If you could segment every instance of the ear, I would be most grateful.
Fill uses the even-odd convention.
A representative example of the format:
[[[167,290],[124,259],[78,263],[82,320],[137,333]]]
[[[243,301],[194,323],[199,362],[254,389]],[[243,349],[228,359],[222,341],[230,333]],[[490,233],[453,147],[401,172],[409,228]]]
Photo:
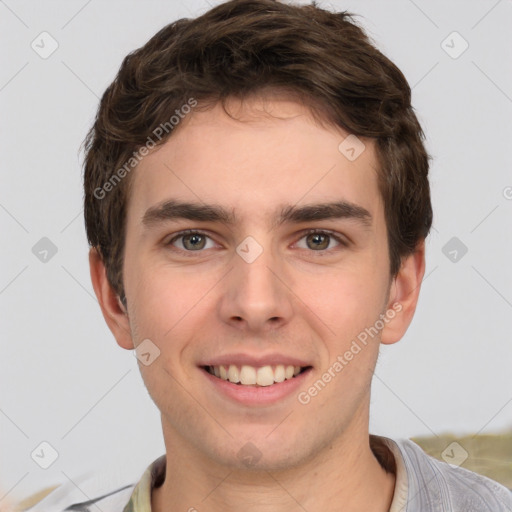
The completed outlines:
[[[134,345],[132,340],[128,314],[119,297],[110,284],[107,278],[105,265],[97,249],[91,247],[89,254],[90,275],[95,293],[101,308],[102,313],[109,328],[120,346],[128,350],[133,349]]]
[[[423,240],[417,247],[414,253],[411,254],[403,259],[399,271],[391,283],[387,308],[389,312],[386,316],[391,319],[386,323],[381,333],[381,342],[384,344],[391,344],[395,343],[401,339],[407,330],[412,320],[416,307],[425,270],[425,241]],[[396,313],[392,316],[391,311]]]

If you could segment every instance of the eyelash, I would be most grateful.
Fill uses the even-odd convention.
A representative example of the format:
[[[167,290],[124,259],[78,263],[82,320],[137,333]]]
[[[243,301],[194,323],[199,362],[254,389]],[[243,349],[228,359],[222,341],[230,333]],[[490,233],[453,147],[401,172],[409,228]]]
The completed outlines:
[[[212,239],[208,233],[200,230],[186,230],[178,233],[164,245],[171,247],[173,248],[170,250],[175,250],[184,254],[187,256],[192,256],[196,253],[204,252],[204,250],[192,251],[177,248],[172,245],[174,242],[187,235],[200,235]],[[345,247],[349,245],[347,241],[333,232],[328,230],[313,229],[302,231],[298,240],[299,241],[311,234],[321,234],[326,235],[334,239],[340,246]],[[317,251],[309,250],[308,252],[314,253],[317,252],[320,257],[326,253],[331,252],[337,248],[333,248],[331,249],[326,249]]]

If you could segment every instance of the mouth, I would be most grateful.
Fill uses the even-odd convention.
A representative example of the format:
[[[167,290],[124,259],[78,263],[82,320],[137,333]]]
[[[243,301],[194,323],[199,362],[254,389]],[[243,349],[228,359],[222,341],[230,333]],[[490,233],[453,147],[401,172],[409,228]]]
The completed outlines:
[[[215,366],[209,365],[200,367],[205,371],[211,375],[221,380],[226,381],[239,386],[258,387],[266,387],[270,386],[294,379],[312,368],[311,366],[297,366],[281,364],[256,367],[247,365],[240,365],[230,364],[228,365],[221,365]]]

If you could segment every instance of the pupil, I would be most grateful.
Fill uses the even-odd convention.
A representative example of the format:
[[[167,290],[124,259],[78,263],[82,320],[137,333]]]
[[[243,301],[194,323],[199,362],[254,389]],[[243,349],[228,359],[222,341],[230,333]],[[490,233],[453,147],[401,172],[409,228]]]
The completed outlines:
[[[200,235],[195,234],[193,235],[188,235],[188,236],[184,238],[185,244],[186,247],[187,245],[187,240],[193,249],[194,248],[202,248],[204,245],[204,240],[201,239],[204,238]],[[202,244],[200,243],[203,242]]]
[[[314,244],[314,248],[318,249],[319,248],[323,249],[327,247],[328,246],[328,242],[326,243],[327,239],[328,241],[328,236],[323,234],[317,234],[310,235],[310,240],[312,240]],[[322,240],[323,238],[323,242],[322,244]],[[320,242],[319,244],[316,242]]]

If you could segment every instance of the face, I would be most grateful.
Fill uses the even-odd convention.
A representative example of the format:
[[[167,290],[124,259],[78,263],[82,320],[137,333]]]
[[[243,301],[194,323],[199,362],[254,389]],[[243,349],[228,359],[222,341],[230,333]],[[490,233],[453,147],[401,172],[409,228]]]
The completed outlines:
[[[165,439],[186,446],[200,457],[233,467],[242,467],[251,461],[268,470],[295,466],[344,436],[349,437],[367,429],[370,387],[382,334],[397,321],[396,295],[389,271],[389,258],[383,204],[377,185],[377,162],[372,141],[360,140],[366,146],[357,159],[342,143],[349,134],[337,128],[318,126],[305,107],[291,101],[255,98],[229,108],[238,120],[228,117],[220,105],[206,111],[194,112],[165,144],[143,159],[134,172],[127,216],[124,274],[130,336],[117,335],[118,342],[127,349],[143,344],[147,364],[139,364],[146,387],[161,412]]]

